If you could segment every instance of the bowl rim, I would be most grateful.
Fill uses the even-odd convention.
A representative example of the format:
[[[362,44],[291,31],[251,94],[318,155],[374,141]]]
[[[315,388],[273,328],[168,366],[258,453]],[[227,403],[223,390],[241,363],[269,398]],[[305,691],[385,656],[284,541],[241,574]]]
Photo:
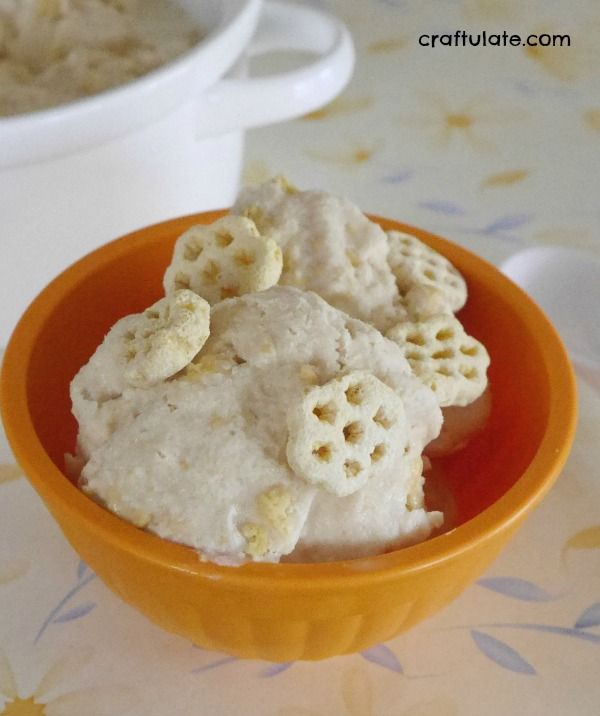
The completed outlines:
[[[577,418],[577,407],[575,375],[564,346],[553,325],[533,300],[494,266],[463,247],[422,229],[372,214],[367,216],[387,230],[403,231],[433,245],[443,253],[446,248],[459,257],[461,265],[502,290],[503,298],[516,308],[543,346],[544,363],[551,389],[547,429],[530,464],[515,484],[494,503],[468,521],[445,533],[414,545],[380,555],[340,561],[315,563],[248,563],[234,568],[200,560],[193,548],[170,542],[137,528],[100,506],[72,484],[50,459],[38,438],[27,405],[27,376],[31,354],[45,321],[65,294],[74,289],[82,278],[150,239],[158,240],[166,234],[177,235],[194,223],[208,223],[223,215],[226,209],[189,215],[147,226],[107,243],[83,257],[60,274],[34,299],[14,330],[5,352],[0,380],[0,406],[7,436],[20,467],[42,497],[48,496],[77,522],[85,522],[103,541],[152,563],[202,579],[223,580],[227,585],[248,588],[253,584],[285,591],[301,588],[307,590],[337,589],[342,585],[380,582],[428,570],[441,563],[449,561],[506,531],[517,527],[523,517],[538,504],[553,484],[568,456],[574,437]]]

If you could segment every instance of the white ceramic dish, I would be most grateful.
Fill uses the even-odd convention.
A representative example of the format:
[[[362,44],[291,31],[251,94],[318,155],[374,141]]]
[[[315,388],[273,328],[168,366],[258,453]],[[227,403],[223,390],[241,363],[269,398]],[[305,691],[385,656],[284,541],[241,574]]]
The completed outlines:
[[[243,129],[293,118],[327,103],[346,85],[353,68],[353,45],[346,28],[332,16],[310,7],[270,0],[178,0],[206,31],[200,43],[180,58],[135,81],[100,94],[51,109],[0,119],[0,214],[2,221],[0,280],[3,295],[0,304],[0,345],[5,344],[11,329],[31,298],[62,268],[105,241],[143,225],[174,216],[229,205],[236,194],[242,158]],[[242,77],[245,56],[283,49],[303,50],[319,56],[300,68],[273,76],[250,79]]]
[[[597,256],[584,250],[545,246],[530,248],[514,254],[502,264],[501,270],[530,295],[548,315],[560,333],[571,355],[572,360],[585,375],[593,378],[595,383],[600,381],[600,325],[597,308],[600,304],[600,261]]]

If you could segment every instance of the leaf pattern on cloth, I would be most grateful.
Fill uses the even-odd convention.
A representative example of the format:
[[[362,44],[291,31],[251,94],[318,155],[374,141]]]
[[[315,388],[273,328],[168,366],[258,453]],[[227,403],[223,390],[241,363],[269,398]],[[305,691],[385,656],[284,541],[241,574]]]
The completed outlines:
[[[399,673],[403,673],[403,669],[396,655],[389,647],[384,644],[380,644],[360,652],[362,657],[367,660],[394,672]]]
[[[56,616],[53,620],[54,623],[62,623],[74,620],[82,617],[86,615],[95,608],[96,604],[91,602],[86,602]]]
[[[87,573],[81,566],[79,561],[77,569],[77,583],[70,589],[67,592],[59,602],[50,612],[39,629],[33,643],[37,643],[51,624],[68,622],[86,615],[94,608],[95,603],[90,602],[71,608],[65,612],[63,611],[66,606],[73,598],[77,594],[94,579],[96,575],[92,572]]]
[[[266,678],[270,678],[278,675],[282,673],[291,667],[295,663],[292,661],[288,662],[276,663],[270,665],[264,669],[260,672],[259,676]]]
[[[501,232],[511,231],[515,229],[520,228],[526,224],[531,220],[531,216],[528,214],[518,214],[516,215],[508,215],[500,217],[489,224],[481,232],[492,236]]]
[[[539,602],[551,601],[558,598],[530,581],[524,579],[513,577],[489,577],[480,579],[476,582],[480,586],[508,597],[523,601]]]
[[[528,675],[535,675],[536,672],[533,666],[528,662],[514,649],[504,642],[480,631],[473,629],[471,633],[472,638],[478,648],[482,653],[501,667],[517,673]]]
[[[586,609],[584,610],[575,623],[575,628],[580,629],[587,629],[587,628],[600,626],[600,602],[596,602]]]
[[[462,215],[466,213],[466,210],[461,206],[453,202],[441,200],[429,200],[427,201],[420,201],[418,204],[419,207],[424,208],[436,213],[450,215]]]

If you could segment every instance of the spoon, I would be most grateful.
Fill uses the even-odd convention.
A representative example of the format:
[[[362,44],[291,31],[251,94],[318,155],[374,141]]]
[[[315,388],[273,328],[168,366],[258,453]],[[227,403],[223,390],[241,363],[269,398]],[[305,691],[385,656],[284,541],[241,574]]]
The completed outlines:
[[[563,247],[542,246],[526,249],[513,255],[501,264],[500,268],[506,275],[530,295],[546,313],[560,334],[570,354],[572,361],[584,376],[600,387],[600,258],[588,251]]]

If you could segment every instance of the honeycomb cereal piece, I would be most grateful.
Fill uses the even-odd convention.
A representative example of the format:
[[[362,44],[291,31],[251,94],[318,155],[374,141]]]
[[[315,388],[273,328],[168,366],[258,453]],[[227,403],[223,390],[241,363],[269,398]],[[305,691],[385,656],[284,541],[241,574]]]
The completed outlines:
[[[178,288],[188,288],[205,298],[212,305],[224,299],[264,290],[276,284],[281,274],[283,262],[281,250],[274,239],[260,234],[254,222],[246,217],[225,216],[208,226],[198,225],[191,228],[179,237],[176,243],[172,261],[164,276],[164,287],[167,294]]]
[[[440,406],[465,406],[472,402],[482,394],[487,384],[486,370],[489,364],[489,356],[484,346],[474,338],[466,334],[461,323],[452,314],[441,314],[420,322],[401,322],[387,331],[386,335],[400,346],[414,373],[436,394]]]
[[[407,319],[414,321],[422,321],[435,315],[446,313],[453,313],[450,309],[444,293],[438,288],[425,284],[415,284],[407,291],[401,299],[401,304],[406,312]]]
[[[292,470],[303,479],[339,496],[350,495],[364,486],[370,478],[386,468],[394,459],[399,445],[406,442],[409,430],[402,400],[394,391],[369,372],[355,371],[308,389],[300,402],[292,406],[288,413],[288,426],[287,459]]]
[[[449,312],[455,312],[464,306],[467,298],[467,289],[464,279],[449,261],[444,257],[413,236],[397,231],[389,231],[387,234],[389,245],[388,263],[396,278],[398,288],[402,294],[409,292],[416,286],[428,286],[438,289],[444,297]],[[427,313],[432,316],[432,310],[428,308]],[[412,299],[414,303],[418,295]]]
[[[149,387],[173,375],[186,366],[201,349],[209,335],[210,309],[208,303],[192,291],[180,290],[158,301],[143,312],[130,318],[134,319],[123,325],[127,329],[115,335],[113,340],[118,341],[119,349],[124,354],[125,366],[123,375],[128,384],[135,387]]]

